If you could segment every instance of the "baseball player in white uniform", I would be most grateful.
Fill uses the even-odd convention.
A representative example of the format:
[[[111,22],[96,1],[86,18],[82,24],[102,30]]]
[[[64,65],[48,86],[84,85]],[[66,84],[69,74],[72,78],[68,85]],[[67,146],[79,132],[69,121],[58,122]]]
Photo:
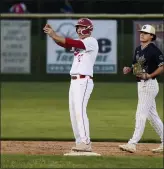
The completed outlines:
[[[92,151],[91,148],[90,136],[89,127],[89,123],[86,110],[88,102],[94,86],[93,79],[93,68],[99,49],[97,40],[91,36],[93,29],[93,25],[91,20],[87,18],[82,18],[78,20],[76,26],[75,24],[76,29],[79,39],[75,40],[68,38],[62,37],[56,34],[56,32],[52,29],[50,25],[46,24],[46,25],[43,29],[45,33],[49,35],[57,44],[65,48],[69,48],[74,50],[74,58],[71,70],[70,71],[71,80],[69,94],[69,106],[70,116],[71,122],[76,144],[72,149],[72,151]]]
[[[155,29],[153,26],[149,25],[144,25],[140,31],[140,39],[141,45],[136,48],[132,67],[124,67],[123,71],[124,75],[132,71],[134,72],[135,64],[142,63],[142,73],[138,74],[136,78],[138,83],[138,104],[136,114],[136,121],[134,134],[127,144],[121,145],[119,146],[121,150],[127,151],[130,152],[135,152],[136,150],[136,146],[143,134],[145,126],[145,125],[147,118],[159,136],[161,140],[161,144],[158,148],[151,150],[154,152],[163,152],[163,124],[157,112],[155,99],[157,95],[159,90],[159,86],[157,80],[158,75],[162,73],[164,69],[164,56],[157,46],[152,42],[156,39]]]

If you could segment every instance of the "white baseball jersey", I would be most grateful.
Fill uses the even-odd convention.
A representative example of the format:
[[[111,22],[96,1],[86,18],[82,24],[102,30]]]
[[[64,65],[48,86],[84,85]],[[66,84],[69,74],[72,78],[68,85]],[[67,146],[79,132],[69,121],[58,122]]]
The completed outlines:
[[[86,49],[74,49],[74,58],[71,70],[70,71],[70,75],[75,75],[79,74],[84,75],[88,75],[93,76],[93,68],[98,52],[99,46],[98,48],[98,43],[96,39],[92,37],[88,37],[80,41],[82,41],[83,42]]]

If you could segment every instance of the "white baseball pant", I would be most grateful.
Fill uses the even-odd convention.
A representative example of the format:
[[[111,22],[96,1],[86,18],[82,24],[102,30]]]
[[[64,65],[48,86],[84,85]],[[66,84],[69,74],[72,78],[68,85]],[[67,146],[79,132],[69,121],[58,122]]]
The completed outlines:
[[[148,79],[150,80],[138,82],[138,104],[136,114],[136,119],[135,130],[133,136],[129,141],[128,143],[131,144],[137,144],[141,138],[143,134],[145,128],[146,120],[148,119],[150,123],[155,130],[157,134],[158,134],[160,138],[162,143],[163,143],[163,124],[157,112],[156,108],[156,104],[155,99],[159,91],[159,87],[158,83],[156,79]]]
[[[93,81],[93,80],[89,78],[89,76],[80,79],[78,75],[78,79],[74,80],[72,78],[69,91],[69,105],[70,117],[73,131],[76,142],[76,144],[79,143],[84,142],[82,143],[89,144],[90,142],[89,122],[87,115],[87,111],[86,110],[88,102],[94,86]]]

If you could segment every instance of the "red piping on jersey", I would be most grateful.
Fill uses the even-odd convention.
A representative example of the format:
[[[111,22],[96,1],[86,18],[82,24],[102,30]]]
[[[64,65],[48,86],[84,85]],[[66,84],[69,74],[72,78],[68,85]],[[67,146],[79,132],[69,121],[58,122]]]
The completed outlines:
[[[86,49],[84,43],[83,42],[79,40],[75,40],[68,38],[66,38],[65,41],[65,45],[69,47],[74,47],[80,49]]]

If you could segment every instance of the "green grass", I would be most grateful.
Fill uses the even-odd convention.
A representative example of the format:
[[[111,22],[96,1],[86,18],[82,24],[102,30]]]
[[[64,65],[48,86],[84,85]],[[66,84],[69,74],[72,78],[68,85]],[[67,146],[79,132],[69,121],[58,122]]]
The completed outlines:
[[[135,157],[131,156],[127,157],[68,157],[44,155],[2,155],[1,158],[1,164],[2,168],[163,168],[163,159],[159,157]]]
[[[1,126],[2,124],[1,132],[2,138],[15,139],[19,138],[28,139],[30,138],[35,139],[73,139],[73,135],[70,120],[68,108],[68,97],[69,83],[3,83],[1,87]],[[136,83],[95,83],[95,87],[88,106],[88,113],[90,124],[91,138],[95,139],[128,140],[132,136],[135,122],[135,114],[137,102],[137,89]],[[144,134],[141,141],[147,140],[158,141],[160,140],[150,125],[148,124],[146,127]],[[157,97],[157,109],[161,118],[163,119],[162,115],[163,111],[163,99],[162,95],[163,91],[162,85],[160,85],[160,92]]]

